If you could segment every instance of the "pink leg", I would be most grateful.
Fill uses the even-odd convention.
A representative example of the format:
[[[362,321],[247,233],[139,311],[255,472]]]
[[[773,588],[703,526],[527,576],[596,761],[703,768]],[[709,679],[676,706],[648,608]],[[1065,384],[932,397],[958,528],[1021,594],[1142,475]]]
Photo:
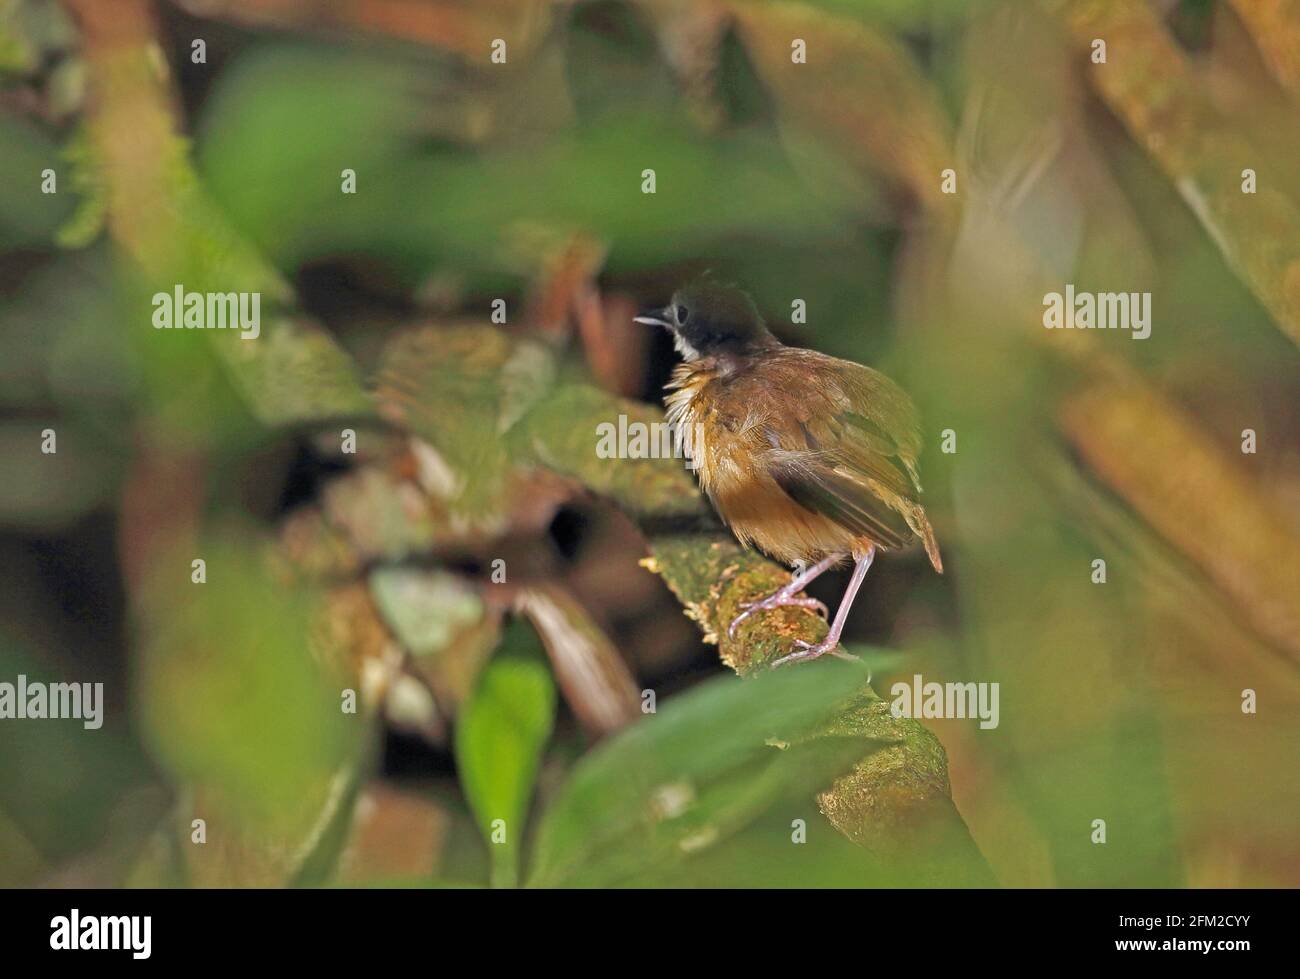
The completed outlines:
[[[755,612],[789,606],[820,609],[823,615],[829,615],[826,606],[818,600],[806,597],[795,597],[805,586],[842,559],[842,555],[832,555],[809,568],[800,574],[793,576],[788,584],[765,598],[741,605],[743,611],[733,619],[728,628],[728,636],[733,638],[740,623]]]
[[[828,652],[841,658],[855,659],[846,653],[836,651],[844,627],[852,604],[857,593],[874,558],[875,550],[873,546],[868,552],[857,560],[853,573],[827,637],[820,643],[814,645],[800,640],[795,641],[799,650],[773,662],[773,667],[801,661],[814,659]]]

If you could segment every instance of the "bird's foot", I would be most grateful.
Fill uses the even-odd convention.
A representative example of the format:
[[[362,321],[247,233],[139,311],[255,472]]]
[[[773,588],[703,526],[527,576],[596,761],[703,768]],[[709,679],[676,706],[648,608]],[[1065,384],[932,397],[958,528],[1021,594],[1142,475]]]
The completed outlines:
[[[795,644],[798,650],[773,662],[770,667],[774,668],[794,663],[818,658],[823,655],[829,654],[837,658],[855,662],[861,662],[857,658],[838,648],[839,644],[837,639],[827,639],[820,643],[814,644],[801,640],[796,640]]]
[[[757,612],[784,607],[798,607],[819,610],[824,618],[830,615],[825,604],[818,600],[807,597],[797,597],[797,591],[790,591],[788,586],[762,599],[751,602],[740,603],[741,612],[733,619],[728,628],[728,637],[733,638],[738,627],[745,619]]]

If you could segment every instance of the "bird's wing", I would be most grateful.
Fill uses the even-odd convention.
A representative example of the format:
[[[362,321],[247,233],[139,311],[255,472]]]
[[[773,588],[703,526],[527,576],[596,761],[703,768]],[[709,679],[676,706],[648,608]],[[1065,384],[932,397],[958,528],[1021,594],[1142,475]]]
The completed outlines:
[[[915,459],[920,448],[916,413],[905,393],[889,379],[868,368],[810,351],[787,348],[764,362],[760,368],[729,379],[726,402],[745,414],[748,427],[761,418],[754,440],[760,460],[774,481],[798,504],[886,547],[904,547],[914,536],[925,536],[924,515],[916,501]]]
[[[891,380],[873,369],[847,361],[834,360],[834,374],[848,405],[833,417],[840,430],[840,449],[850,466],[859,466],[869,475],[882,464],[897,474],[900,468],[907,473],[903,485],[891,487],[901,495],[914,500],[921,489],[916,467],[921,445],[920,426],[916,410],[909,396]]]
[[[768,471],[776,483],[797,503],[804,508],[827,517],[851,532],[862,535],[887,548],[905,547],[912,539],[912,531],[903,514],[885,503],[883,497],[853,474],[827,465],[814,454],[773,452],[769,460]]]

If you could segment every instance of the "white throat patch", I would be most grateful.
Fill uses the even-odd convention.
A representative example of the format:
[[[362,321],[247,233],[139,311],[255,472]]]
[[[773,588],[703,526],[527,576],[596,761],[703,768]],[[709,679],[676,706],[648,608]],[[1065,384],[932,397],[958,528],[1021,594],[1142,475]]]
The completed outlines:
[[[685,361],[690,362],[698,360],[701,355],[698,350],[691,346],[675,329],[672,333],[675,350],[680,354]]]

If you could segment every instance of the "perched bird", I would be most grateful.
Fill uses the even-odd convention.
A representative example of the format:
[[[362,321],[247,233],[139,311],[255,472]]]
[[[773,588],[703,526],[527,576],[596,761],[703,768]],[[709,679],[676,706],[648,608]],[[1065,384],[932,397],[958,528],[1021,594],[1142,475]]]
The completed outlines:
[[[851,556],[856,566],[825,641],[814,645],[800,641],[796,651],[776,661],[775,666],[836,652],[851,605],[878,549],[903,548],[919,537],[936,571],[943,572],[935,534],[920,503],[916,461],[921,445],[916,411],[909,397],[891,380],[871,368],[809,350],[786,346],[768,331],[752,299],[739,289],[706,278],[677,292],[668,306],[635,321],[667,328],[682,359],[667,386],[666,413],[710,500],[743,545],[754,546],[780,562],[802,568],[777,592],[747,605],[729,626],[730,635],[747,616],[786,605],[826,610],[822,604],[799,593],[818,576]]]

